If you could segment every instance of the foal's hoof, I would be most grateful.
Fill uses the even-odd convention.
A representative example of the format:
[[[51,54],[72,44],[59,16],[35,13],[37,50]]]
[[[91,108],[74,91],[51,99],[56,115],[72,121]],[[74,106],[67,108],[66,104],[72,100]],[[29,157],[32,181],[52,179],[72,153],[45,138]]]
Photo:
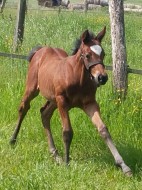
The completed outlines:
[[[16,139],[10,139],[9,143],[12,145],[15,145],[16,143]]]
[[[63,163],[63,159],[59,156],[58,151],[56,148],[53,152],[52,150],[52,156],[57,164],[59,164],[59,165]]]
[[[130,172],[125,173],[126,176],[130,177],[134,176],[133,175],[132,171],[128,171]]]
[[[131,169],[127,166],[126,165],[124,169],[123,167],[123,172],[126,176],[131,177],[133,176]]]
[[[130,170],[124,173],[127,177],[132,177],[133,175],[132,171]]]
[[[63,159],[58,155],[59,156],[55,156],[54,158],[57,164],[61,165],[63,163]]]
[[[119,165],[121,164],[116,164],[116,166],[121,168],[123,172],[124,175],[130,177],[134,176],[133,175],[131,170],[124,162],[123,164]]]

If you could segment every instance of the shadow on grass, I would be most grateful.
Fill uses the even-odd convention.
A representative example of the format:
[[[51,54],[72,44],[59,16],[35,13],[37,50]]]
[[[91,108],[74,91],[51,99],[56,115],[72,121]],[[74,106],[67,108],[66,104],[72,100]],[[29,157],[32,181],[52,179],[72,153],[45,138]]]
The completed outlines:
[[[86,162],[91,162],[89,161],[96,163],[98,162],[101,166],[104,162],[104,165],[110,166],[114,166],[115,164],[113,157],[107,147],[104,143],[100,141],[100,142],[97,143],[96,147],[94,147],[94,151],[90,152],[89,149],[93,150],[93,148],[91,144],[90,143],[90,148],[86,147],[87,148],[81,148],[83,149],[79,151],[83,151],[82,152],[80,156],[79,154],[75,160],[80,160]],[[124,161],[131,169],[134,177],[141,178],[142,166],[142,149],[135,148],[133,145],[134,144],[130,144],[124,143],[126,144],[121,144],[118,142],[115,143],[118,150]],[[116,169],[120,169],[116,166]]]
[[[132,170],[133,174],[139,177],[140,177],[141,174],[140,174],[142,170],[142,149],[134,147],[133,144],[126,144],[124,145],[122,147],[122,145],[118,147],[124,160]]]

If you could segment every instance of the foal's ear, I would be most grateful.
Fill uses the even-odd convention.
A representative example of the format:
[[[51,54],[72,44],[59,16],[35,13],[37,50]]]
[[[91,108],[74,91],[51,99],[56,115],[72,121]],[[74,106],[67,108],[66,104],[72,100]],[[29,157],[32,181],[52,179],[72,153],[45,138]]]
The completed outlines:
[[[81,41],[85,43],[85,44],[89,42],[90,40],[90,35],[88,30],[85,30],[82,35],[81,37]]]
[[[103,30],[99,33],[98,34],[96,38],[97,40],[101,42],[104,36],[105,36],[106,30],[106,25]]]

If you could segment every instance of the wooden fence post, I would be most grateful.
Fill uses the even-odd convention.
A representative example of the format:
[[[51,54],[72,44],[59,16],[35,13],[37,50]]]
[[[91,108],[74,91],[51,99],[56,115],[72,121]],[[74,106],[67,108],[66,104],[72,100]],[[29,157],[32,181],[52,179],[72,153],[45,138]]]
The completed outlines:
[[[127,62],[126,64],[127,59],[126,52],[125,37],[124,18],[124,13],[123,0],[110,0],[109,3],[109,9],[111,26],[111,30],[112,46],[112,50],[113,68],[113,84],[115,92],[120,98],[125,98],[127,91],[128,82],[127,71]]]
[[[2,13],[5,6],[6,0],[0,0],[0,12]]]
[[[24,29],[25,13],[27,8],[26,4],[26,0],[19,0],[18,8],[17,17],[15,32],[13,45],[14,51],[18,50],[18,49],[21,45],[23,41]]]
[[[87,0],[84,0],[84,11],[87,12],[88,8],[88,4]]]

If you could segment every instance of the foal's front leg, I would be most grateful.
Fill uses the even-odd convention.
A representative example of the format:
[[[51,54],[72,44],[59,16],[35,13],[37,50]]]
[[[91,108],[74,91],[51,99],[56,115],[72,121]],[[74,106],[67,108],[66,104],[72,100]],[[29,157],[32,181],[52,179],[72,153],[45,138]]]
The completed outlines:
[[[101,136],[102,137],[109,148],[115,160],[117,166],[118,166],[122,169],[123,173],[129,175],[129,176],[132,175],[131,169],[127,166],[123,160],[123,159],[119,153],[117,149],[113,143],[111,136],[107,128],[101,119],[100,115],[100,111],[99,106],[95,101],[94,103],[88,104],[86,105],[88,106],[84,106],[84,110],[90,117],[93,123],[94,124],[95,124]]]
[[[73,136],[73,132],[70,121],[68,111],[67,104],[65,98],[62,96],[58,96],[56,99],[58,108],[61,118],[63,130],[62,132],[63,138],[65,149],[65,163],[68,164],[69,162],[69,155],[70,147]]]

